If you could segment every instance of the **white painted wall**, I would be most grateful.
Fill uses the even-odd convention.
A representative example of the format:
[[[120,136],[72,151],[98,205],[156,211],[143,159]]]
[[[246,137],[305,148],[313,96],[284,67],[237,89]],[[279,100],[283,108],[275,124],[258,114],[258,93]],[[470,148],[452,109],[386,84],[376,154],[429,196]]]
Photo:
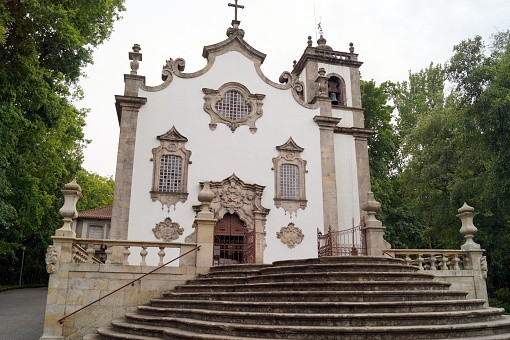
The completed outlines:
[[[139,96],[148,98],[147,103],[140,109],[136,141],[128,236],[129,240],[156,240],[152,231],[156,224],[168,217],[185,229],[184,234],[176,241],[181,242],[193,231],[191,226],[195,217],[192,205],[200,204],[197,198],[200,188],[199,181],[221,181],[234,173],[245,183],[265,185],[262,201],[264,207],[271,209],[266,221],[267,245],[263,259],[267,263],[277,260],[312,257],[317,257],[316,230],[323,226],[322,185],[319,128],[312,119],[320,111],[307,109],[296,103],[290,91],[277,89],[262,81],[255,71],[253,62],[238,52],[232,51],[217,57],[214,66],[205,74],[197,78],[185,79],[175,77],[167,88],[158,92],[140,92]],[[167,132],[173,126],[189,140],[185,148],[192,151],[188,182],[189,199],[167,211],[159,201],[153,202],[150,197],[153,170],[152,149],[160,145],[156,137]],[[238,82],[247,87],[251,93],[259,93],[267,95],[263,101],[263,116],[256,121],[257,132],[253,135],[246,126],[241,126],[233,134],[226,125],[219,122],[215,131],[209,129],[210,117],[203,109],[204,102],[202,88],[216,89],[228,82]],[[274,204],[274,176],[272,158],[279,155],[275,147],[286,142],[291,135],[297,144],[305,149],[300,156],[307,161],[306,187],[307,207],[291,217],[282,208],[277,209]],[[348,205],[357,204],[357,192],[349,182],[356,183],[353,136],[335,136],[336,149],[340,199],[339,204],[341,210],[353,211],[356,207]],[[276,237],[276,233],[290,222],[301,228],[305,237],[302,243],[291,250]],[[341,211],[342,225],[350,226],[350,214]],[[350,79],[342,74],[344,78],[350,89]],[[349,114],[344,112],[346,122]]]

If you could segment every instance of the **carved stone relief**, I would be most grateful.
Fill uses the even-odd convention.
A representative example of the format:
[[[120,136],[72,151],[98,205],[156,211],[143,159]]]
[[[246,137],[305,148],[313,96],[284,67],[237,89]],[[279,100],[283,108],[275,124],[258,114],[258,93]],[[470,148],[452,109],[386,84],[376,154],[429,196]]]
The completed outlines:
[[[57,268],[58,258],[59,254],[57,249],[52,245],[49,245],[45,256],[46,267],[47,273],[51,274],[56,272]]]
[[[183,233],[184,229],[180,227],[179,223],[173,222],[168,216],[163,222],[157,223],[155,228],[151,229],[157,239],[162,239],[166,242],[170,242],[179,238]]]
[[[261,94],[251,94],[249,90],[243,85],[238,83],[231,82],[223,85],[217,90],[205,88],[202,89],[205,95],[204,110],[211,116],[210,129],[214,131],[217,127],[217,123],[223,123],[230,127],[233,133],[240,125],[248,125],[251,133],[255,133],[257,129],[255,125],[256,120],[260,118],[263,114],[262,106],[265,95]],[[234,100],[228,96],[235,96]]]
[[[253,230],[255,223],[255,216],[254,212],[257,212],[264,216],[268,214],[269,210],[262,206],[261,201],[262,194],[265,187],[257,184],[247,184],[242,181],[234,174],[220,182],[211,182],[210,186],[215,196],[211,204],[211,208],[215,213],[217,218],[221,219],[226,213],[237,214],[241,220],[245,223],[249,231]]]
[[[304,236],[301,229],[295,226],[295,224],[291,222],[286,227],[282,227],[280,231],[276,233],[278,239],[280,239],[282,243],[286,244],[290,249],[294,248],[296,244],[300,244],[303,240]]]
[[[196,243],[196,229],[194,229],[192,233],[185,237],[185,243]],[[194,223],[193,228],[195,228],[196,223]]]

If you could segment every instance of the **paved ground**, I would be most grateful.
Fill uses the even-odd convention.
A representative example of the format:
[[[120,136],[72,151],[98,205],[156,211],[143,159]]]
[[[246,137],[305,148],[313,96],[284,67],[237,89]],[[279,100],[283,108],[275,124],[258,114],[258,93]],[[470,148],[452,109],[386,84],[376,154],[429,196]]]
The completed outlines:
[[[21,289],[8,291],[0,293],[0,340],[38,340],[41,336],[43,332],[43,325],[46,301],[47,288],[31,288],[29,289]]]

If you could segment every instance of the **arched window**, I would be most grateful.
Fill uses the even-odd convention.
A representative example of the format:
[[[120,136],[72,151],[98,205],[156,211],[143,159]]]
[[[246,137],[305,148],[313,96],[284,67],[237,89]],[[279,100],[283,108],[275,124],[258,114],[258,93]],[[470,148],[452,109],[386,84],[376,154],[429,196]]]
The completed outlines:
[[[345,91],[345,85],[343,79],[337,76],[330,76],[328,80],[328,95],[330,98],[333,105],[337,105],[344,106],[346,105],[345,96],[346,98]]]

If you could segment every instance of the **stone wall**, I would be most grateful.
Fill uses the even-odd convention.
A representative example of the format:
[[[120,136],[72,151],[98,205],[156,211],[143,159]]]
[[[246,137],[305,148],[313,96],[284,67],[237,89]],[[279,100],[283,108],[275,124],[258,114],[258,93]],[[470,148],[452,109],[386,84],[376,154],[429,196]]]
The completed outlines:
[[[148,304],[151,298],[161,296],[163,292],[168,291],[190,279],[195,278],[193,267],[165,267],[128,286],[64,320],[62,326],[58,321],[63,315],[67,315],[92,302],[156,268],[151,266],[123,265],[80,263],[61,263],[57,272],[50,276],[48,292],[44,334],[41,339],[81,339],[84,335],[94,333],[98,327],[108,326],[113,319],[121,317],[126,313],[136,310],[136,306]]]

